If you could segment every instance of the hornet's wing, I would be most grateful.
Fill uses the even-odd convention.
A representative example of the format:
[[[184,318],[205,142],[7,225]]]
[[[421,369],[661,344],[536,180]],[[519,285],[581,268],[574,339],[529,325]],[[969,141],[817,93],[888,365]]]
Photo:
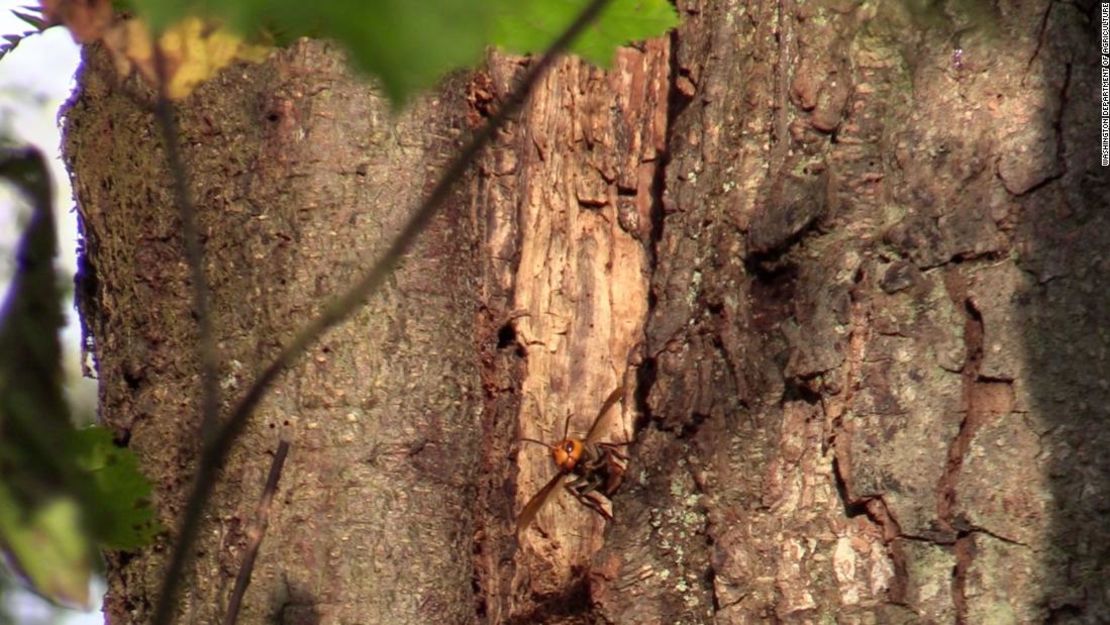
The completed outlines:
[[[623,385],[617,387],[607,398],[602,405],[597,416],[585,437],[584,442],[588,445],[596,442],[605,429],[602,426],[606,414],[623,396],[624,390]]]
[[[535,517],[538,512],[561,483],[566,474],[565,472],[561,472],[556,475],[537,493],[528,502],[520,514],[517,520],[517,532],[518,540],[524,533]]]

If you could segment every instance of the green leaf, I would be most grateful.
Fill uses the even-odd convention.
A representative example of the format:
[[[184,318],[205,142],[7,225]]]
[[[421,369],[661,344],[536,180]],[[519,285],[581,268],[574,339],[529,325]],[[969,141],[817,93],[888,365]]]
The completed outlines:
[[[114,445],[111,432],[101,427],[91,427],[74,431],[68,451],[78,467],[91,478],[84,499],[95,504],[85,511],[94,537],[101,546],[114,549],[132,550],[150,543],[160,530],[155,518],[154,510],[150,503],[151,485],[139,469],[137,460],[132,450]]]
[[[596,23],[592,24],[571,46],[571,51],[602,67],[610,66],[617,47],[636,41],[660,35],[679,23],[673,6],[665,0],[612,0],[602,12]],[[534,53],[542,51],[568,26],[586,4],[586,0],[547,0],[514,3],[498,16],[494,43],[509,51],[520,53]]]
[[[14,567],[37,593],[50,600],[65,606],[88,609],[89,603],[88,587],[94,564],[93,549],[81,526],[80,509],[76,501],[67,497],[56,497],[28,510],[0,481],[0,542]]]
[[[310,3],[300,0],[243,0],[220,2],[157,0],[134,0],[135,9],[159,30],[189,14],[218,18],[224,20],[247,38],[276,34],[281,42],[304,36],[328,38],[339,42],[348,52],[354,64],[378,79],[387,95],[394,103],[401,103],[420,90],[431,86],[449,71],[478,64],[487,45],[499,45],[518,53],[535,53],[546,48],[587,4],[585,0],[332,0]],[[678,23],[675,11],[666,0],[612,0],[598,21],[572,47],[572,51],[599,65],[608,66],[617,47],[642,38],[660,35]]]
[[[256,28],[262,19],[268,19],[278,32],[296,36],[318,36],[336,40],[346,48],[356,66],[378,78],[387,96],[394,102],[402,102],[417,91],[430,87],[449,70],[478,64],[490,39],[494,13],[507,0],[426,0],[422,2],[411,0],[333,0],[329,2],[313,3],[284,1],[276,2],[257,2],[258,11],[239,24],[239,28]]]
[[[113,2],[113,7],[117,12],[121,11],[138,16],[145,20],[153,33],[160,33],[168,27],[188,15],[207,14],[203,2],[175,2],[171,0],[135,0],[124,2]]]

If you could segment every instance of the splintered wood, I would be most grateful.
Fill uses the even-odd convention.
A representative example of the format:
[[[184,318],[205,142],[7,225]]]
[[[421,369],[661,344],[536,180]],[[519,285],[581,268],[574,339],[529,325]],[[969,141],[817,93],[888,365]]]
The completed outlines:
[[[520,261],[511,277],[516,334],[527,360],[519,419],[521,435],[551,442],[561,439],[568,414],[570,436],[583,436],[604,398],[624,381],[630,354],[641,341],[647,306],[648,251],[654,185],[665,135],[668,42],[654,41],[641,50],[622,49],[612,70],[604,72],[575,60],[564,61],[536,91],[515,137],[517,153],[512,164],[520,202],[514,226],[518,234]],[[521,546],[535,557],[530,559],[532,591],[541,593],[562,587],[585,566],[602,541],[603,519],[561,492],[540,513]],[[548,453],[527,446],[520,451],[517,499],[519,508],[556,472]],[[604,441],[628,441],[632,435],[631,387],[619,415],[610,417]],[[491,242],[511,235],[490,233]],[[620,523],[620,509],[612,513]]]

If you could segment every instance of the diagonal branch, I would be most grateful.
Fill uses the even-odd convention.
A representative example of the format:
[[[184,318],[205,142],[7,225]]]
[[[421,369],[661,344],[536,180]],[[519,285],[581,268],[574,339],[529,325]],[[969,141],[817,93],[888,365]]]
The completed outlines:
[[[460,178],[479,152],[487,146],[504,123],[520,109],[534,86],[562,51],[598,16],[609,0],[592,0],[571,24],[551,45],[500,108],[460,152],[387,250],[351,289],[327,305],[323,312],[300,331],[255,381],[245,395],[234,407],[228,419],[206,445],[185,510],[169,565],[166,570],[153,621],[154,625],[169,625],[183,572],[198,533],[203,510],[234,443],[242,433],[250,416],[275,380],[330,328],[349,316],[378,289],[429,222],[455,182]]]
[[[265,486],[256,511],[255,525],[247,531],[248,544],[230,599],[223,625],[235,625],[237,620],[244,594],[249,583],[258,551],[267,527],[271,505],[289,448],[290,443],[283,438],[280,442],[272,462]]]

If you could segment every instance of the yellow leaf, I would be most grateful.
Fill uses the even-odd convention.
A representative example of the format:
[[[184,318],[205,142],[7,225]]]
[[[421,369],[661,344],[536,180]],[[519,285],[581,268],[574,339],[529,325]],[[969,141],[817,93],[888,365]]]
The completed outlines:
[[[271,48],[246,43],[236,34],[211,21],[195,17],[188,17],[169,28],[159,38],[158,47],[161,52],[167,81],[166,90],[168,97],[177,100],[185,98],[199,85],[236,60],[258,62],[266,58]],[[112,53],[120,75],[127,75],[135,68],[150,85],[157,87],[159,83],[150,31],[141,20],[134,19],[118,24],[104,36],[104,43]]]
[[[74,500],[63,497],[56,498],[28,511],[0,484],[0,544],[9,562],[30,586],[44,597],[62,605],[87,609],[89,605],[88,585],[93,571],[93,548],[81,523],[80,508]]]

